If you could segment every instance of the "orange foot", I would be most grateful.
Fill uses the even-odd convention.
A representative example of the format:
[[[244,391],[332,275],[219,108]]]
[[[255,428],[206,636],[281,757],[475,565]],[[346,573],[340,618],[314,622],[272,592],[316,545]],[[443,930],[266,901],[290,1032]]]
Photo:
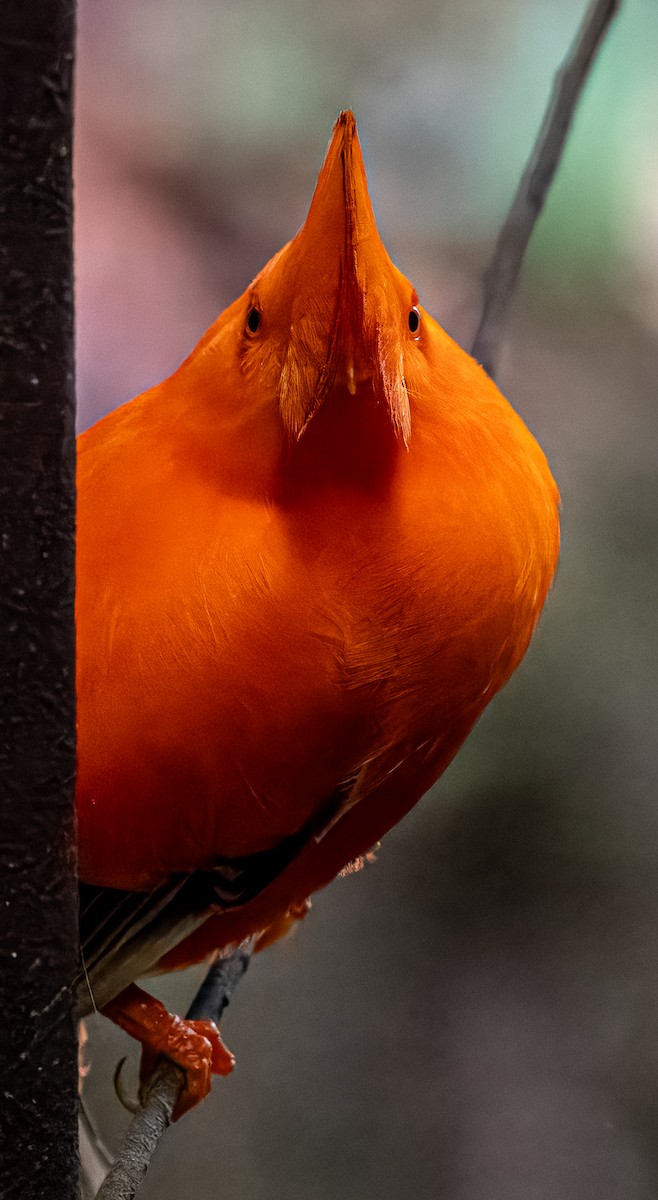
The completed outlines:
[[[211,1020],[185,1020],[169,1013],[162,1003],[132,983],[102,1009],[102,1013],[142,1044],[140,1079],[143,1088],[147,1084],[160,1056],[166,1056],[185,1072],[185,1083],[174,1110],[172,1120],[177,1120],[202,1100],[210,1091],[212,1074],[227,1075],[232,1071],[235,1061],[234,1057],[224,1044],[217,1025]]]

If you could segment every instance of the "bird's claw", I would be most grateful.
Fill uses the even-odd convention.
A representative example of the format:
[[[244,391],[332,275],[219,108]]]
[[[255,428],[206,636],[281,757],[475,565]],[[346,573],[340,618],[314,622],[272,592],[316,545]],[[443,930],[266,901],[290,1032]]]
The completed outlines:
[[[113,1078],[113,1083],[116,1096],[123,1107],[134,1115],[139,1110],[139,1100],[129,1096],[125,1088],[122,1076],[123,1069],[126,1062],[126,1055],[117,1064]]]
[[[217,1026],[212,1020],[189,1020],[170,1014],[160,1002],[132,983],[103,1009],[104,1014],[142,1043],[142,1057],[140,1071],[140,1102],[148,1090],[148,1083],[160,1059],[165,1058],[175,1063],[184,1073],[184,1084],[175,1107],[172,1119],[177,1120],[205,1097],[211,1089],[212,1074],[227,1075],[233,1070],[234,1057],[224,1044]]]
[[[140,1099],[144,1096],[151,1078],[160,1058],[168,1059],[183,1070],[185,1081],[172,1115],[172,1120],[176,1121],[209,1094],[213,1074],[226,1075],[231,1072],[235,1064],[234,1056],[223,1043],[217,1024],[210,1020],[187,1020],[172,1015],[170,1028],[158,1030],[160,1036],[143,1045],[140,1073]]]

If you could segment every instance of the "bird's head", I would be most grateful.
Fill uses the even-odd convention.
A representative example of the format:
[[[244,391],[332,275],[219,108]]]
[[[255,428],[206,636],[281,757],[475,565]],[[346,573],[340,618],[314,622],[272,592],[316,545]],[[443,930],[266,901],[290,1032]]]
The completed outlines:
[[[244,293],[213,325],[188,361],[212,366],[218,357],[232,360],[232,402],[247,423],[275,414],[281,441],[293,445],[303,438],[309,424],[332,393],[357,406],[362,399],[388,415],[398,446],[407,446],[411,433],[411,414],[405,371],[410,356],[420,355],[424,317],[414,288],[393,264],[379,236],[368,191],[364,165],[353,113],[345,110],[337,120],[305,223],[295,237],[269,261]],[[224,412],[224,421],[240,420],[238,411]]]

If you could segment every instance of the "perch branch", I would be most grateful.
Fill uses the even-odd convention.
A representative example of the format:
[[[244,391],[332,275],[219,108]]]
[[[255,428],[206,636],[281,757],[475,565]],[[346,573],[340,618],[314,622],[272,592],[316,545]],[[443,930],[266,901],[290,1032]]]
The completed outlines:
[[[114,1163],[97,1193],[96,1200],[132,1200],[147,1170],[162,1135],[169,1124],[184,1081],[183,1072],[171,1062],[164,1061],[156,1070],[149,1084],[145,1098],[131,1122]],[[239,981],[247,970],[251,954],[251,946],[242,946],[229,957],[216,960],[205,977],[187,1013],[188,1019],[211,1019],[218,1023]]]
[[[579,98],[607,29],[620,7],[622,0],[592,0],[576,38],[563,64],[556,74],[550,99],[538,136],[499,236],[491,263],[485,272],[481,315],[471,350],[473,357],[494,377],[504,320],[515,289],[527,246],[560,161]]]

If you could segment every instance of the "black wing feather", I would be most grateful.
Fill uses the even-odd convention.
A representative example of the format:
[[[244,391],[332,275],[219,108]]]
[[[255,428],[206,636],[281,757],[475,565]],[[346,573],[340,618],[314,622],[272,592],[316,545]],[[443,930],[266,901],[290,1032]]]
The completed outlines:
[[[337,790],[321,811],[300,830],[270,849],[239,858],[217,860],[211,868],[172,877],[150,893],[124,891],[85,884],[80,884],[80,923],[81,969],[76,983],[79,1016],[83,1016],[103,1007],[130,983],[151,971],[160,958],[191,933],[211,915],[247,904],[264,890],[290,863],[313,836],[317,837],[345,803],[346,787]]]

